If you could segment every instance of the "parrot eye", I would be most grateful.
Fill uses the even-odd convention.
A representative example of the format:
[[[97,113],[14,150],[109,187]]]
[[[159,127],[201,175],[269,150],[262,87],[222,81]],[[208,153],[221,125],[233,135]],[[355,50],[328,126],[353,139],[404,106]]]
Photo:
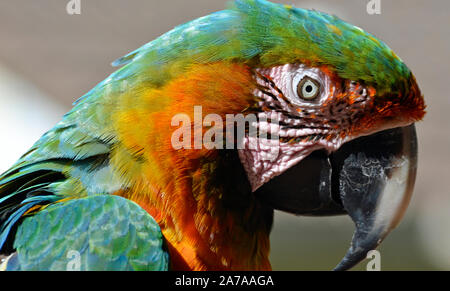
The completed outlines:
[[[300,98],[308,101],[316,99],[319,96],[320,92],[320,83],[317,81],[311,78],[306,76],[298,83],[297,88],[297,93]]]

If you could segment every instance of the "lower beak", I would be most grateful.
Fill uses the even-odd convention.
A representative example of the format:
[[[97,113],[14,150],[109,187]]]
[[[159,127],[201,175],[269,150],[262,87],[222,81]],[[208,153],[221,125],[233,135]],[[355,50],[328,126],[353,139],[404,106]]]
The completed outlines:
[[[349,142],[330,155],[320,151],[314,153],[300,163],[283,174],[273,179],[255,193],[262,200],[276,209],[299,215],[320,216],[347,214],[351,217],[355,224],[356,228],[351,245],[345,256],[335,269],[339,271],[350,269],[367,257],[368,252],[377,248],[386,237],[399,223],[403,217],[411,199],[415,181],[417,165],[417,140],[415,126],[411,126],[387,130]]]

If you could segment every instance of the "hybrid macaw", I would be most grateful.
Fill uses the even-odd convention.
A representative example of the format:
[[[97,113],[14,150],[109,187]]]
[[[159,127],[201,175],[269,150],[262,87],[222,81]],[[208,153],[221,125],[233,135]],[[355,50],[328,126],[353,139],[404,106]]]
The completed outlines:
[[[369,250],[375,249],[401,219],[410,199],[416,173],[417,146],[414,124],[425,116],[425,103],[414,76],[401,59],[382,41],[359,28],[327,14],[259,0],[236,0],[226,9],[184,24],[114,62],[120,68],[75,103],[73,108],[0,178],[0,249],[5,258],[1,268],[8,270],[63,270],[75,266],[81,270],[270,270],[269,239],[275,208],[299,215],[350,215],[357,226],[352,245],[337,270],[349,269],[364,258]],[[202,115],[214,114],[225,120],[227,115],[255,115],[262,118],[256,121],[257,127],[278,138],[279,154],[272,159],[266,158],[273,149],[271,145],[250,147],[258,138],[246,132],[241,140],[242,148],[173,147],[173,134],[179,124],[173,125],[173,117],[181,113],[193,120],[196,106],[201,106]],[[270,120],[276,120],[279,126],[270,126]],[[198,142],[192,135],[187,142]],[[200,129],[203,134],[212,124]]]

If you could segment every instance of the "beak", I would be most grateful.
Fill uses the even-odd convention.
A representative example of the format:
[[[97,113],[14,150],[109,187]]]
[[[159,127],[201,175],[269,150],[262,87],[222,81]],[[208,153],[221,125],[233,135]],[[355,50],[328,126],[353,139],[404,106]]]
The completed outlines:
[[[341,271],[350,269],[367,257],[368,252],[377,248],[386,237],[399,223],[403,217],[409,204],[415,183],[417,164],[417,139],[415,125],[410,126],[388,130],[354,140],[344,145],[337,151],[329,155],[321,151],[315,152],[298,164],[260,188],[255,194],[265,203],[276,209],[299,215],[314,216],[325,216],[347,214],[351,217],[355,224],[356,228],[351,245],[344,258],[334,270]]]

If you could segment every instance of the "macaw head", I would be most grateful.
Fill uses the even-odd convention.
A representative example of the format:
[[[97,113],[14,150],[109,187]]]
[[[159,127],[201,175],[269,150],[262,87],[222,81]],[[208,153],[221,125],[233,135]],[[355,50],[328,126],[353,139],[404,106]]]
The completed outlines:
[[[130,89],[123,94],[116,124],[123,147],[153,165],[146,170],[140,165],[141,176],[146,176],[144,185],[151,184],[154,190],[149,203],[169,240],[182,255],[187,246],[179,232],[183,232],[199,245],[206,241],[209,246],[208,252],[217,253],[226,238],[235,242],[245,238],[251,227],[270,229],[270,218],[259,218],[274,208],[299,215],[350,215],[357,226],[351,248],[337,270],[348,269],[364,258],[367,252],[377,247],[402,218],[411,196],[415,177],[417,148],[414,123],[424,117],[425,104],[414,76],[400,58],[383,42],[365,31],[327,14],[275,4],[262,0],[236,0],[228,9],[193,21],[179,27],[117,61],[114,65],[126,65],[106,81],[127,80]],[[251,134],[247,126],[241,139],[236,139],[235,148],[218,149],[205,144],[207,131],[233,115],[256,116],[250,125],[266,134],[266,138]],[[173,145],[173,124],[173,117],[180,113],[187,118],[181,118],[187,138],[177,149]],[[226,138],[236,134],[226,132],[208,140],[215,145],[227,145]],[[136,171],[116,160],[124,177]],[[225,254],[228,250],[222,252],[220,263],[228,266],[233,263]],[[201,113],[199,124],[195,113]],[[201,126],[199,139],[195,132]],[[256,246],[255,256],[261,256]],[[136,102],[135,95],[143,96]]]

